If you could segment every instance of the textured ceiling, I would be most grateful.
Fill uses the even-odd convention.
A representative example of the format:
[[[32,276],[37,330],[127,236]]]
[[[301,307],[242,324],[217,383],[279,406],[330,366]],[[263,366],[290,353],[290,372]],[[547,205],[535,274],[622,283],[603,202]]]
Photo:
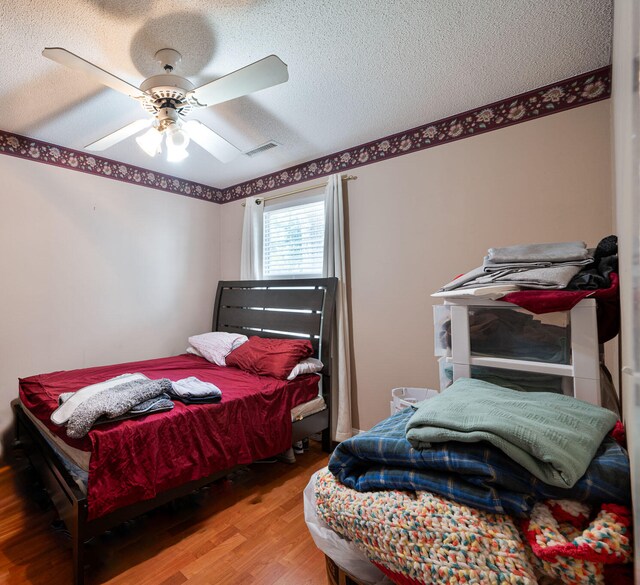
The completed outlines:
[[[244,156],[222,165],[192,143],[189,158],[177,164],[150,158],[140,150],[132,138],[101,153],[110,158],[222,188],[283,168],[607,65],[611,59],[612,3],[608,0],[344,0],[76,0],[31,0],[20,2],[0,1],[0,46],[2,50],[0,128],[77,149],[145,115],[137,102],[40,56],[44,46],[61,46],[136,85],[149,76],[160,72],[152,57],[159,48],[172,47],[181,52],[184,58],[177,72],[199,85],[274,53],[290,66],[288,83],[191,114],[245,151],[272,139],[283,145],[252,159]]]

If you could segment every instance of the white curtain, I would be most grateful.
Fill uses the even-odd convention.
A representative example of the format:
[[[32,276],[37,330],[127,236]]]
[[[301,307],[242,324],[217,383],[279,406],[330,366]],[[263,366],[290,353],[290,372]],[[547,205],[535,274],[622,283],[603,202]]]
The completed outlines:
[[[345,229],[342,180],[337,173],[329,178],[325,193],[325,228],[323,277],[338,277],[336,304],[336,319],[333,330],[332,351],[332,410],[335,429],[332,433],[334,440],[340,442],[352,437],[350,365],[350,340],[346,280]]]
[[[241,258],[241,262],[240,271],[242,280],[258,280],[263,278],[263,215],[264,205],[263,201],[258,202],[258,197],[245,198],[245,207],[242,237]]]

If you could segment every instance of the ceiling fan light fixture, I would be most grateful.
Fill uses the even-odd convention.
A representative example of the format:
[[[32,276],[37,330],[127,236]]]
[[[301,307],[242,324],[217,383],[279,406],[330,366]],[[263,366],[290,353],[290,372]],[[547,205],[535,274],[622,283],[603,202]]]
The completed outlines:
[[[161,152],[162,134],[154,127],[152,127],[143,134],[135,139],[142,150],[152,157],[154,157]]]
[[[170,162],[178,162],[185,159],[188,155],[187,147],[190,141],[189,136],[185,130],[181,128],[176,124],[170,124],[165,131],[166,135],[167,155],[167,160]]]
[[[186,149],[190,141],[188,133],[176,124],[170,124],[165,131],[167,137],[166,139],[168,148],[182,149]]]

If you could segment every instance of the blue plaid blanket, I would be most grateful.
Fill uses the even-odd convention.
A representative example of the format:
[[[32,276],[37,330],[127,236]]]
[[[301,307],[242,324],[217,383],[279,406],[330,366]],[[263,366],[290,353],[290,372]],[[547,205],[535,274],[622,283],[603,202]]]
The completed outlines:
[[[550,499],[572,499],[592,504],[611,503],[630,505],[630,474],[629,461],[626,451],[609,436],[604,440],[586,472],[570,490],[545,484],[487,442],[472,443],[448,442],[420,451],[413,449],[405,436],[406,423],[414,411],[408,408],[379,423],[371,429],[341,443],[334,452],[329,463],[329,470],[346,486],[359,491],[394,490],[419,490],[431,492],[482,510],[526,516],[536,501]]]

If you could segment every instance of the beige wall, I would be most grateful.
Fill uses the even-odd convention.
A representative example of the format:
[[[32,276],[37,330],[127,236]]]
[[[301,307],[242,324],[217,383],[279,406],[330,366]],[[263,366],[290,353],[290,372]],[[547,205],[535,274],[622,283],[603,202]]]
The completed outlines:
[[[438,386],[437,362],[433,355],[432,303],[429,294],[460,273],[480,265],[488,247],[530,242],[585,240],[590,246],[612,231],[612,212],[610,142],[610,102],[605,101],[468,139],[356,169],[358,180],[348,182],[348,200],[354,390],[354,428],[366,429],[388,415],[390,388],[405,386]],[[238,278],[242,213],[239,201],[221,206],[221,278]]]
[[[219,206],[163,192],[0,155],[0,259],[2,323],[0,327],[0,432],[4,433],[11,424],[10,400],[17,396],[17,378],[44,372],[171,355],[184,351],[187,337],[210,327],[216,284],[219,278]]]

